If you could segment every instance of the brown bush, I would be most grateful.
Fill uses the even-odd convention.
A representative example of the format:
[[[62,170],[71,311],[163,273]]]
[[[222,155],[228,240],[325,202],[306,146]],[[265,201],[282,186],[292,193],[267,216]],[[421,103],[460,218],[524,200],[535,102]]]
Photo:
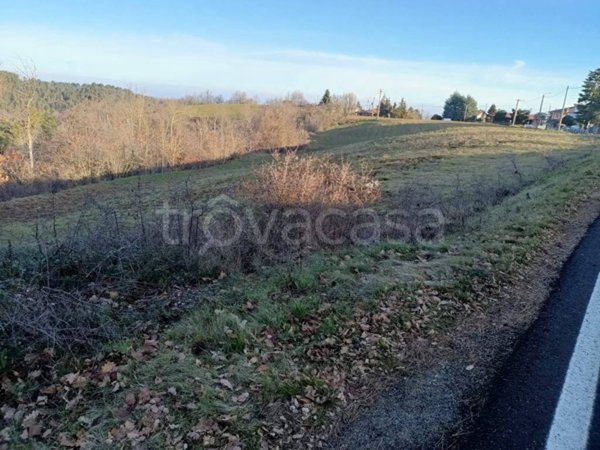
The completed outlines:
[[[255,119],[253,124],[254,136],[254,149],[278,149],[306,144],[308,141],[308,132],[303,128],[299,118],[299,109],[291,104],[281,103],[274,103],[261,110],[259,114]]]
[[[337,125],[343,124],[351,117],[351,113],[348,113],[346,108],[337,103],[334,103],[326,105],[308,106],[303,109],[300,118],[304,129],[312,133],[322,131]]]
[[[355,171],[348,162],[337,162],[328,157],[322,158],[312,156],[300,157],[294,152],[282,154],[274,154],[274,161],[257,169],[255,180],[245,183],[241,186],[240,193],[246,199],[272,205],[321,205],[326,207],[342,205],[361,206],[378,200],[381,194],[379,184],[364,167],[360,172]]]
[[[30,172],[27,162],[23,156],[14,150],[11,149],[0,155],[0,183],[6,183],[11,181],[19,183],[29,180]]]
[[[284,104],[273,104],[261,108],[255,118],[210,117],[190,119],[181,113],[174,102],[154,103],[143,98],[133,97],[118,102],[112,101],[89,102],[75,107],[62,116],[55,141],[56,145],[47,163],[56,178],[67,179],[95,178],[112,174],[116,175],[142,171],[161,169],[202,162],[222,159],[260,149],[276,149],[306,144],[309,136],[298,119],[299,108]]]

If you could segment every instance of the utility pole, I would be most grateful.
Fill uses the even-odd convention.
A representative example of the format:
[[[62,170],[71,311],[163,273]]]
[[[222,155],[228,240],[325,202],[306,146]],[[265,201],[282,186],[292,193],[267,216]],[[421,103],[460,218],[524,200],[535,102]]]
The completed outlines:
[[[538,127],[541,123],[541,119],[540,118],[542,113],[545,96],[551,94],[549,93],[543,93],[541,101],[539,111],[537,118]]]
[[[383,91],[381,88],[379,91],[379,98],[377,106],[377,117],[376,115],[377,120],[379,120],[380,114],[380,110],[382,97]]]
[[[567,86],[564,99],[563,102],[561,113],[558,126],[558,129],[560,132],[562,124],[565,111],[565,109],[568,93],[570,88],[571,87]]]
[[[539,111],[538,115],[542,113],[543,105],[545,97],[546,94],[543,94],[542,97],[540,106]]]
[[[514,126],[515,125],[518,112],[518,107],[521,100],[522,99],[517,99],[516,102],[516,104],[514,112],[512,119],[512,126]]]

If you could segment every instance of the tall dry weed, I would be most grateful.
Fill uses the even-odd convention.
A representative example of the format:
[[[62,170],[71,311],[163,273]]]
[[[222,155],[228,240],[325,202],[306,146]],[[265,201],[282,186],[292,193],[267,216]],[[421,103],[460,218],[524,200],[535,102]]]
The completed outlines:
[[[300,157],[296,152],[289,152],[284,154],[275,154],[272,162],[260,167],[256,172],[256,178],[242,185],[240,191],[242,196],[249,200],[272,205],[290,206],[305,205],[318,205],[329,207],[342,205],[355,206],[361,206],[377,201],[381,194],[379,182],[373,178],[371,173],[364,167],[357,171],[346,161],[338,162],[329,157],[322,157],[310,156]]]

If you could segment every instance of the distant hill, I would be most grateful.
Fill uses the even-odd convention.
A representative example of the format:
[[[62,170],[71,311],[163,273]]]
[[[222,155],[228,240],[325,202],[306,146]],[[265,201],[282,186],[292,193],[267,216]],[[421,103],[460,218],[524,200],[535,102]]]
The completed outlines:
[[[33,82],[36,93],[37,108],[52,111],[63,111],[82,102],[90,100],[98,100],[106,98],[121,98],[125,96],[134,94],[130,90],[99,83],[84,84],[63,82],[47,81],[36,80]],[[10,110],[16,106],[20,84],[23,82],[16,73],[5,71],[0,71],[0,109]]]

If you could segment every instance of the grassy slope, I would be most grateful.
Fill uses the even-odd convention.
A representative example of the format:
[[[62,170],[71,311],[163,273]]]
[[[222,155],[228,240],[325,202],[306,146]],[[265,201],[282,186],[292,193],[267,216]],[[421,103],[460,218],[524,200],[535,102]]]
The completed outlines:
[[[488,173],[498,173],[498,165],[505,166],[503,171],[510,171],[510,162],[503,153],[518,154],[519,164],[525,164],[524,169],[534,171],[536,167],[545,167],[544,154],[558,153],[560,158],[576,157],[576,152],[567,151],[582,145],[574,136],[549,133],[543,135],[532,130],[511,130],[495,127],[441,123],[403,123],[394,120],[382,123],[367,122],[318,134],[307,151],[319,154],[332,154],[355,161],[365,161],[375,170],[388,191],[394,190],[400,184],[426,179],[428,183],[451,184],[457,173],[471,178]],[[0,238],[17,240],[33,235],[33,225],[56,217],[60,223],[66,224],[75,220],[90,198],[101,204],[106,203],[125,209],[131,207],[133,195],[139,188],[143,204],[150,208],[161,206],[174,190],[186,182],[197,198],[209,198],[223,191],[242,178],[250,176],[254,167],[268,160],[270,156],[264,153],[255,153],[208,168],[119,179],[88,186],[82,186],[59,192],[53,196],[43,194],[0,203]],[[468,159],[467,168],[459,169]],[[401,173],[397,169],[409,169]],[[433,160],[443,156],[442,160]]]
[[[57,217],[60,223],[67,223],[75,220],[86,203],[86,199],[91,198],[100,203],[110,203],[115,206],[122,205],[123,209],[130,207],[131,200],[140,185],[142,201],[149,207],[159,207],[170,195],[172,191],[187,182],[192,192],[200,198],[208,198],[224,190],[241,179],[250,175],[254,167],[270,158],[266,153],[254,153],[205,169],[146,175],[139,177],[124,178],[87,186],[81,186],[54,194],[54,200],[45,194],[12,200],[0,203],[0,238],[18,239],[32,235],[34,223]],[[382,126],[368,122],[363,124],[319,134],[309,149],[318,153],[332,153],[347,154],[343,144],[359,145],[363,151],[369,152],[370,143],[375,140],[414,134],[434,130],[444,129],[449,126],[445,124],[405,124],[393,126]],[[217,107],[253,106],[251,105],[202,105],[192,108]]]
[[[211,448],[242,443],[245,448],[280,445],[285,448],[304,447],[315,435],[327,433],[330,416],[362,395],[364,387],[384,376],[413,368],[409,344],[417,338],[432,342],[472,310],[487,308],[491,300],[477,293],[505,278],[539,246],[545,232],[574,207],[574,201],[600,186],[600,155],[596,143],[565,134],[493,127],[386,123],[382,125],[371,123],[334,130],[317,136],[309,151],[334,154],[355,162],[368,161],[387,192],[379,209],[395,206],[407,192],[417,191],[435,203],[456,200],[455,191],[465,191],[459,200],[472,203],[477,187],[496,179],[499,186],[519,187],[470,219],[470,233],[451,232],[442,243],[419,247],[396,242],[315,254],[296,264],[267,268],[261,273],[243,276],[230,274],[213,289],[200,289],[194,294],[203,301],[188,316],[158,334],[156,347],[139,337],[116,344],[108,358],[118,366],[114,369],[103,359],[80,364],[80,369],[88,384],[78,389],[65,381],[58,383],[69,400],[79,393],[83,398],[68,411],[57,393],[44,409],[44,421],[57,420],[49,437],[57,439],[56,430],[68,433],[62,438],[76,439],[77,433],[97,446],[106,445],[107,435],[114,442],[130,443],[143,440],[149,448],[178,447],[184,442]],[[199,196],[207,196],[250,174],[253,166],[269,158],[258,153],[215,167],[197,171],[141,177],[146,205],[158,205],[176,180],[187,180]],[[101,201],[121,201],[125,206],[138,181],[125,179],[55,194],[61,220],[73,217],[85,195],[90,192]],[[30,224],[27,215],[34,211],[49,216],[47,195],[0,204],[3,237],[23,233]],[[38,384],[26,379],[8,386],[13,398],[36,399]],[[8,431],[18,443],[19,425],[9,425]],[[90,426],[76,418],[92,419]]]

